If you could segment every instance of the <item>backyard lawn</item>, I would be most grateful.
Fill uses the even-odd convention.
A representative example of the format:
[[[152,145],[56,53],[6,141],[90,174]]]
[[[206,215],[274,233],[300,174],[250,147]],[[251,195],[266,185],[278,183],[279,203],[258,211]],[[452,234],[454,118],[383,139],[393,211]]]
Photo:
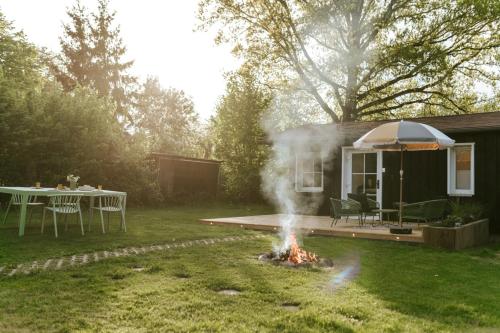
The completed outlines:
[[[332,258],[335,264],[332,272],[316,268],[295,269],[275,266],[256,260],[259,254],[270,250],[274,235],[265,233],[263,238],[170,249],[118,258],[111,258],[82,266],[12,276],[0,275],[0,331],[6,332],[326,332],[439,332],[496,331],[500,329],[500,247],[498,243],[487,247],[460,252],[449,252],[395,242],[319,237],[304,238],[304,247],[322,256]],[[118,232],[118,220],[111,222],[111,232],[105,235],[98,233],[97,218],[91,232],[82,237],[74,223],[68,232],[61,232],[59,240],[54,239],[52,227],[43,235],[39,234],[39,217],[35,215],[23,238],[18,238],[13,214],[6,225],[0,227],[0,266],[13,267],[17,264],[100,250],[109,250],[122,247],[172,243],[191,240],[262,234],[233,227],[200,225],[198,218],[264,214],[271,211],[267,207],[219,205],[193,208],[188,206],[159,209],[130,209],[127,213],[127,233]],[[241,292],[236,295],[219,294],[222,289],[233,289]]]

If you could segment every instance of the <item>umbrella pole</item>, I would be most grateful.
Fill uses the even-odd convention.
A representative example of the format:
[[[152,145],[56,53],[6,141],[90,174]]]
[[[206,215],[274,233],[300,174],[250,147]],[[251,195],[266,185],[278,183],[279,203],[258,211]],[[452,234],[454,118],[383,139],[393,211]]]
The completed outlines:
[[[401,144],[400,157],[400,193],[399,212],[399,222],[401,229],[403,226],[402,221],[403,203],[402,205],[403,193],[403,147]]]

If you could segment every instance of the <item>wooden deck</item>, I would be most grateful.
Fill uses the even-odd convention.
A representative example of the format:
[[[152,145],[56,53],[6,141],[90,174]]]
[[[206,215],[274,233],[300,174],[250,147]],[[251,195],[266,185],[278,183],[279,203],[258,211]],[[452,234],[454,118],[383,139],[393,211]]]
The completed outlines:
[[[345,237],[397,241],[419,243],[423,243],[422,231],[417,225],[413,225],[413,233],[409,235],[399,235],[391,234],[387,225],[380,225],[375,221],[376,225],[372,225],[370,217],[364,226],[359,226],[357,220],[339,221],[336,226],[330,227],[331,222],[331,218],[326,216],[315,216],[297,215],[297,220],[296,227],[305,234]],[[220,218],[209,218],[200,220],[201,223],[209,225],[231,225],[247,229],[274,231],[278,230],[280,225],[279,220],[281,214],[275,214],[271,215],[266,215]]]

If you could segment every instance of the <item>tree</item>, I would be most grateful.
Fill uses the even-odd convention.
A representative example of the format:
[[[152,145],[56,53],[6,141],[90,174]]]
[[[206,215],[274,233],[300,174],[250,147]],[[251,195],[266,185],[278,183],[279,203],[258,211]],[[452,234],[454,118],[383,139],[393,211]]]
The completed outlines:
[[[63,24],[63,37],[59,38],[61,49],[61,53],[64,70],[62,70],[56,66],[53,66],[57,79],[62,84],[66,91],[72,90],[78,85],[88,87],[92,85],[91,79],[92,57],[92,47],[90,37],[89,17],[85,7],[77,0],[74,6],[66,11],[70,19],[70,23]]]
[[[86,8],[77,0],[74,6],[66,11],[71,21],[63,26],[63,36],[59,39],[62,51],[60,57],[53,62],[51,67],[57,79],[68,92],[78,85],[95,89],[101,97],[110,97],[116,103],[116,115],[131,118],[129,111],[131,107],[133,93],[131,87],[137,79],[127,73],[134,61],[121,61],[127,51],[120,36],[120,26],[114,26],[116,12],[109,10],[109,0],[99,0],[97,12],[89,14]]]
[[[222,167],[225,191],[231,198],[239,200],[255,200],[260,199],[260,172],[267,156],[267,148],[262,142],[264,132],[261,126],[261,118],[270,105],[271,98],[255,81],[254,77],[250,73],[241,72],[229,76],[226,92],[217,106],[216,115],[212,120],[213,131],[215,146],[215,156],[223,161]]]
[[[498,31],[500,8],[498,0],[475,1],[469,0],[328,0],[318,1],[295,0],[204,0],[199,4],[201,27],[219,26],[217,42],[233,42],[234,51],[255,67],[276,87],[299,78],[300,84],[295,88],[307,92],[335,122],[357,120],[380,116],[417,106],[431,106],[454,112],[467,112],[479,98],[470,93],[470,83],[479,80],[493,85],[498,78],[498,67],[495,60],[500,42]],[[460,95],[462,91],[469,92],[467,99]]]
[[[140,90],[137,94],[136,117],[135,122],[138,129],[144,133],[149,144],[149,151],[168,152],[187,155],[196,155],[197,151],[196,142],[196,136],[198,124],[197,114],[194,110],[194,105],[191,99],[182,91],[172,88],[166,89],[162,88],[157,78],[149,77],[143,84]]]
[[[31,97],[39,91],[42,80],[40,60],[35,47],[28,41],[23,33],[14,30],[11,23],[0,12],[0,143],[0,183],[9,178],[18,169],[16,160],[12,158],[11,153],[15,152],[26,158],[29,156],[29,151],[23,139],[27,137],[32,118],[28,108],[30,104]]]
[[[127,74],[127,70],[133,65],[133,61],[122,62],[122,57],[126,54],[126,49],[120,36],[120,26],[113,27],[116,12],[108,10],[109,0],[98,0],[98,8],[97,13],[92,13],[92,23],[90,26],[92,46],[92,54],[93,60],[91,77],[92,77],[94,87],[101,96],[111,96],[117,105],[117,114],[126,115],[131,120],[128,110],[131,99],[129,85],[136,81],[135,77]]]

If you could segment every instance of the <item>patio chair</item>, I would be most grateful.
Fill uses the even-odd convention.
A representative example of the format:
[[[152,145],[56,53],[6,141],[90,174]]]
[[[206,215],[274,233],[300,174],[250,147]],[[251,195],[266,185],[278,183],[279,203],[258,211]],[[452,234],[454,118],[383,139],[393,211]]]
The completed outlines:
[[[415,223],[427,223],[433,221],[438,220],[444,217],[446,213],[448,206],[448,200],[444,199],[440,199],[436,200],[431,200],[408,204],[403,205],[403,219],[412,220],[417,222]]]
[[[11,198],[8,205],[4,216],[3,223],[4,224],[6,223],[9,212],[11,207],[14,206],[21,207],[22,203],[22,196],[18,194],[12,194]],[[31,220],[32,215],[33,211],[33,208],[38,207],[42,207],[42,211],[45,204],[42,202],[38,202],[37,200],[37,196],[29,196],[28,198],[27,207],[28,211],[29,209],[29,213],[28,224]]]
[[[361,224],[362,215],[360,211],[361,209],[360,203],[350,199],[346,199],[348,200],[330,198],[331,204],[331,216],[333,219],[330,227],[335,226],[339,220],[341,220],[345,215],[347,223],[349,217],[353,216],[358,218],[359,224]]]
[[[57,214],[63,214],[65,221],[65,228],[67,231],[67,214],[78,214],[77,217],[80,223],[82,235],[84,235],[84,230],[80,202],[82,195],[66,194],[68,195],[61,194],[49,196],[49,202],[48,206],[44,209],[43,213],[41,229],[42,235],[44,231],[44,226],[45,214],[47,210],[51,211],[53,215],[55,237],[58,238]]]
[[[360,203],[361,209],[361,213],[362,217],[361,224],[364,224],[367,216],[372,216],[373,220],[375,219],[375,216],[379,216],[379,212],[375,210],[379,209],[378,204],[375,200],[369,199],[365,193],[356,194],[354,193],[348,193],[348,197],[351,199],[356,201]]]
[[[98,204],[100,205],[92,207],[92,209],[98,210],[100,214],[101,224],[103,235],[105,232],[103,212],[107,212],[107,228],[109,232],[109,228],[110,214],[113,212],[120,212],[120,229],[126,232],[126,228],[125,215],[123,208],[123,203],[124,197],[120,195],[104,195],[99,197]],[[89,222],[89,230],[93,219],[93,215],[92,213]]]

